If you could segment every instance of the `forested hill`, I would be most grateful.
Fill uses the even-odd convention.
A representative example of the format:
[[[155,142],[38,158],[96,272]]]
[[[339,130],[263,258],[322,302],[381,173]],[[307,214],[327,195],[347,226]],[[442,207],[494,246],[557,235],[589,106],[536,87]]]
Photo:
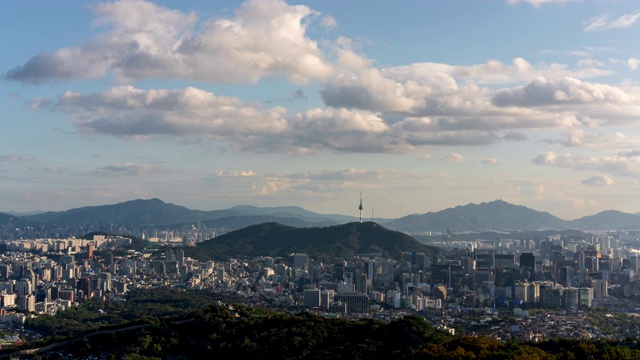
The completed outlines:
[[[637,341],[631,338],[624,341],[587,341],[557,339],[536,343],[521,343],[511,340],[505,343],[483,336],[455,336],[437,330],[421,316],[406,316],[390,322],[368,319],[355,321],[342,318],[327,318],[308,313],[287,314],[260,307],[253,308],[234,302],[233,298],[206,290],[137,289],[130,293],[127,301],[119,302],[84,301],[77,307],[72,307],[53,316],[45,315],[29,318],[25,324],[25,329],[41,334],[43,338],[27,344],[22,348],[43,349],[34,358],[58,358],[61,353],[70,358],[145,359],[363,359],[473,359],[477,360],[510,359],[566,360],[571,359],[606,359],[627,360],[640,358]],[[2,348],[0,356],[7,358],[17,355],[16,348]]]
[[[297,252],[307,253],[311,258],[330,260],[336,257],[344,258],[364,253],[379,253],[387,257],[396,258],[400,257],[402,252],[419,251],[432,255],[436,249],[419,242],[406,234],[390,230],[374,222],[352,223],[334,226],[307,228],[296,228],[274,223],[263,223],[232,232],[198,244],[195,249],[185,248],[185,254],[198,259],[221,259],[231,257],[284,256]]]

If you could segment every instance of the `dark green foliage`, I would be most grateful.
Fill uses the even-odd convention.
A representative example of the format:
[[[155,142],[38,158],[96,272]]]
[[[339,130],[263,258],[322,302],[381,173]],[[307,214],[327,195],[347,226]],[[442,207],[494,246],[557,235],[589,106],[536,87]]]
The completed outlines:
[[[238,303],[242,300],[224,294],[204,291],[180,291],[168,289],[131,290],[126,302],[97,302],[89,300],[82,303],[80,307],[68,309],[53,316],[45,315],[26,321],[25,328],[53,337],[64,336],[79,336],[96,330],[140,323],[148,323],[168,317],[178,317],[196,309],[220,302],[229,302]]]
[[[185,255],[201,260],[214,259],[223,259],[232,257],[279,256],[287,256],[292,253],[303,252],[315,259],[328,260],[338,257],[343,258],[362,253],[381,253],[386,257],[399,258],[402,252],[409,251],[422,251],[429,255],[433,253],[434,248],[422,244],[406,234],[389,230],[373,222],[353,223],[328,227],[308,228],[295,228],[275,223],[266,223],[252,226],[226,234],[198,244],[196,249],[185,248]]]
[[[640,336],[640,317],[618,312],[611,312],[604,308],[595,308],[589,310],[588,315],[591,324],[595,327],[599,329],[600,333],[605,334],[617,339],[623,339],[627,337],[636,337]]]
[[[117,304],[86,302],[78,309],[70,310],[54,318],[41,315],[40,319],[54,319],[60,324],[49,328],[58,334],[52,341],[66,340],[65,332],[76,340],[53,350],[79,359],[98,355],[109,359],[298,359],[436,359],[440,360],[467,359],[481,360],[498,359],[580,360],[597,359],[640,359],[640,352],[635,341],[620,342],[563,340],[559,339],[537,344],[520,344],[514,341],[501,342],[487,337],[453,336],[436,330],[421,316],[409,316],[390,322],[367,319],[363,320],[329,319],[309,313],[287,314],[264,308],[250,308],[241,304],[230,306],[220,304],[233,299],[219,299],[216,294],[204,291],[138,290],[132,293],[128,301]],[[101,327],[102,332],[82,331],[81,324],[94,322],[114,325]],[[42,320],[32,319],[27,324],[27,328],[46,331]],[[37,355],[46,358],[52,354],[42,353]],[[137,321],[131,321],[131,315],[138,316]],[[44,342],[32,345],[43,346]]]

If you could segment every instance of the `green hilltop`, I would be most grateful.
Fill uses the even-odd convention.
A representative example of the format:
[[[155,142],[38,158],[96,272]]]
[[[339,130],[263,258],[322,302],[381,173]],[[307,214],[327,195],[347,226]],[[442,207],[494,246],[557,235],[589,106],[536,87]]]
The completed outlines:
[[[338,257],[349,257],[365,253],[379,253],[384,257],[398,258],[402,252],[421,251],[429,255],[433,255],[436,249],[421,243],[410,236],[396,231],[390,230],[374,222],[363,222],[324,227],[304,228],[296,228],[276,223],[266,223],[250,226],[215,238],[198,244],[196,248],[186,248],[184,254],[201,260],[212,259],[222,259],[230,257],[281,256],[287,256],[292,253],[307,253],[310,257],[321,260],[328,260]]]

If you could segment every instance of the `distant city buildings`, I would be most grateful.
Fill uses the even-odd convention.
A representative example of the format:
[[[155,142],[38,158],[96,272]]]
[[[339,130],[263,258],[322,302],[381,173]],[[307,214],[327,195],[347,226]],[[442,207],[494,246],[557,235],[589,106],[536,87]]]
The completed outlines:
[[[612,236],[567,237],[551,236],[543,238],[457,241],[450,239],[438,244],[440,250],[433,254],[417,251],[403,252],[397,259],[386,258],[377,253],[363,254],[319,263],[304,253],[292,253],[287,256],[200,262],[185,256],[185,251],[170,241],[146,251],[115,251],[132,242],[128,238],[113,236],[96,236],[92,239],[58,238],[23,240],[4,239],[7,253],[0,256],[0,321],[21,323],[25,319],[16,309],[31,313],[53,314],[88,299],[103,301],[122,299],[132,289],[163,287],[202,289],[241,296],[251,305],[334,314],[346,317],[391,319],[401,313],[416,313],[445,318],[448,313],[461,318],[467,312],[493,315],[494,309],[521,309],[517,316],[528,316],[525,309],[536,308],[577,312],[597,306],[612,308],[631,308],[640,302],[640,259],[631,239],[621,240]],[[450,324],[433,323],[450,330]]]

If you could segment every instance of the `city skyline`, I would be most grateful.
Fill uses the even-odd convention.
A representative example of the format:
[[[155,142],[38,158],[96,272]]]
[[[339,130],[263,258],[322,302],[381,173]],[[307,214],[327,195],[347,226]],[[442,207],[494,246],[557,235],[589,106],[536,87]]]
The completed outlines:
[[[612,209],[630,213],[640,212],[633,199],[638,192],[640,171],[638,83],[640,52],[634,44],[640,32],[640,6],[629,1],[591,2],[565,0],[511,0],[405,3],[387,7],[385,2],[254,1],[210,2],[133,1],[56,3],[45,1],[7,3],[0,25],[4,53],[0,60],[0,107],[3,111],[0,150],[0,211],[58,211],[85,206],[111,204],[139,198],[157,198],[193,209],[214,210],[240,205],[271,206],[295,205],[320,213],[356,214],[361,190],[367,213],[374,207],[377,216],[390,218],[500,199],[570,220]]]

